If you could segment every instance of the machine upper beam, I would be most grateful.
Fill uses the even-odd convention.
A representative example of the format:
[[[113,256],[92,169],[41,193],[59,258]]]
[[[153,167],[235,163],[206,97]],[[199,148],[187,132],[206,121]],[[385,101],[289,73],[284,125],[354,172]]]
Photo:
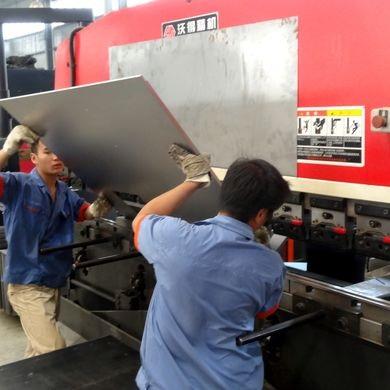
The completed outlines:
[[[91,9],[65,9],[43,8],[0,8],[0,24],[7,23],[52,23],[56,22],[71,23],[76,23],[80,22],[84,24],[87,24],[93,21],[93,14]]]

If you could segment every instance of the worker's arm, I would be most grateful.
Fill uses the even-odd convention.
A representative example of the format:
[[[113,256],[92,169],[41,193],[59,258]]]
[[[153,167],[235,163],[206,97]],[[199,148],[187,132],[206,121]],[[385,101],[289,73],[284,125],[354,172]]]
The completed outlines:
[[[280,268],[281,267],[277,277],[275,279],[273,284],[269,285],[265,293],[266,302],[263,305],[260,310],[257,314],[257,319],[264,319],[270,316],[275,313],[278,309],[283,290],[285,272],[286,272],[285,268],[281,259],[279,255],[276,255],[274,261],[279,263]]]
[[[18,152],[20,144],[24,142],[31,144],[38,140],[39,136],[32,131],[32,130],[27,127],[23,125],[19,125],[14,127],[6,139],[3,146],[2,150],[0,150],[0,171],[4,168],[8,161],[9,157]]]
[[[160,195],[153,199],[144,206],[137,215],[133,221],[133,230],[135,231],[137,227],[145,216],[152,214],[165,215],[169,216],[187,200],[195,191],[203,186],[203,183],[197,182],[185,181],[176,187],[167,192]]]
[[[82,222],[86,220],[89,220],[105,216],[111,209],[112,207],[108,201],[103,195],[99,195],[97,199],[91,204],[87,202],[82,198],[75,192],[68,188],[69,194],[69,199],[72,205],[73,213],[73,219],[78,222]]]
[[[133,232],[138,231],[141,222],[147,215],[156,214],[169,216],[187,200],[199,188],[207,186],[210,182],[210,157],[206,155],[195,155],[177,144],[173,144],[170,148],[169,155],[182,170],[186,176],[185,182],[177,186],[169,191],[162,194],[153,199],[144,206],[133,221]]]
[[[0,151],[0,171],[4,168],[10,156],[18,152],[20,144],[24,142],[33,143],[40,137],[25,126],[19,125],[12,130],[4,143],[3,147]],[[15,191],[17,191],[18,185],[18,181],[16,176],[10,172],[4,173],[0,173],[0,202],[8,206],[15,198]]]

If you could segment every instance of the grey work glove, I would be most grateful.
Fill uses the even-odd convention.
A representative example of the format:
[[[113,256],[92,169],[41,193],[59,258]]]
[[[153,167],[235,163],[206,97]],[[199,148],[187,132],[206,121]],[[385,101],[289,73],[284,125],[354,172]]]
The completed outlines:
[[[32,144],[38,140],[39,136],[26,126],[22,125],[17,125],[19,126],[14,127],[6,139],[2,149],[10,156],[17,152],[21,143],[24,142]]]
[[[203,154],[197,155],[193,154],[184,148],[177,144],[172,144],[169,150],[169,156],[173,159],[175,163],[179,166],[186,176],[186,181],[204,183],[204,187],[209,186],[210,182],[210,155]]]
[[[262,226],[254,232],[255,236],[255,240],[260,243],[266,246],[269,246],[270,244],[270,234],[268,230],[265,226]]]
[[[99,218],[105,216],[112,208],[112,206],[108,199],[101,193],[95,201],[89,206],[88,211],[90,215],[94,218]]]

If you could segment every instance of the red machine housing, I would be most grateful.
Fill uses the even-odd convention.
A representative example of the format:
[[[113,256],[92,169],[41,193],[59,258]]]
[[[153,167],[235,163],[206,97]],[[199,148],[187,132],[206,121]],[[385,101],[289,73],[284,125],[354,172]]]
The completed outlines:
[[[329,0],[325,2],[301,0],[227,0],[153,0],[147,3],[111,13],[89,25],[77,34],[75,39],[76,75],[76,86],[109,79],[109,47],[143,41],[158,39],[162,36],[161,27],[164,22],[215,12],[219,14],[219,29],[228,27],[293,16],[299,17],[298,99],[298,107],[345,106],[364,106],[366,115],[365,130],[366,134],[365,167],[353,167],[298,163],[298,177],[390,186],[390,165],[387,161],[390,149],[390,134],[370,132],[370,113],[373,108],[390,106],[390,79],[387,75],[390,58],[390,49],[388,39],[390,35],[390,3],[386,0]],[[65,41],[57,49],[55,88],[70,87],[69,42]]]

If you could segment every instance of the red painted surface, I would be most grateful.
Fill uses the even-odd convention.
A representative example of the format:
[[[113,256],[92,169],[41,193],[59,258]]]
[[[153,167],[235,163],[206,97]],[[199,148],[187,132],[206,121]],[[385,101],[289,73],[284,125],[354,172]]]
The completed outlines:
[[[23,158],[24,159],[19,158],[19,166],[20,172],[28,173],[35,167],[31,160]],[[29,152],[30,147],[26,144],[23,144],[20,149],[29,153],[30,151]]]
[[[347,231],[346,228],[340,227],[333,227],[332,230],[332,232],[338,235],[346,235]]]
[[[290,223],[292,226],[296,226],[298,227],[303,226],[303,220],[299,219],[294,219],[293,220],[292,219]]]
[[[338,106],[363,105],[366,110],[366,164],[364,168],[305,164],[298,164],[298,176],[322,179],[381,185],[390,185],[390,165],[388,161],[390,146],[390,134],[371,133],[369,116],[372,108],[390,106],[390,81],[388,70],[390,62],[390,47],[387,40],[390,35],[390,3],[386,0],[338,0],[318,1],[296,0],[155,0],[146,4],[112,13],[90,25],[76,36],[76,56],[78,65],[76,81],[78,85],[109,79],[108,47],[161,38],[161,23],[168,21],[218,11],[220,28],[292,16],[299,16],[299,37],[298,106]],[[68,43],[64,42],[57,51],[56,88],[69,87]]]

